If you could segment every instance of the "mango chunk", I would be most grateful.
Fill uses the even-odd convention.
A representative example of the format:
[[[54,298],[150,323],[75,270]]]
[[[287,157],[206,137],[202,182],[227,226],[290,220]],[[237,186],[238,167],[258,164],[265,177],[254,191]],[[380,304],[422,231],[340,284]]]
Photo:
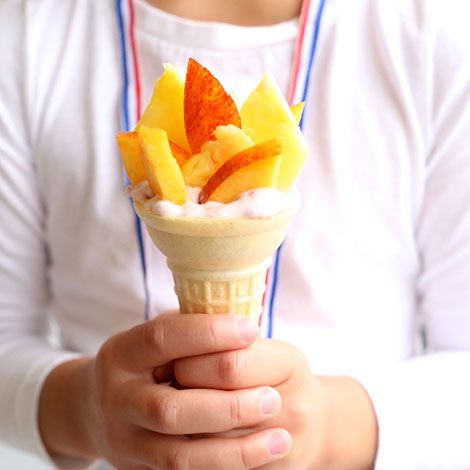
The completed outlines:
[[[202,146],[201,152],[188,159],[182,168],[184,178],[187,184],[194,187],[203,187],[209,179],[225,161],[241,151],[254,145],[253,141],[240,129],[232,125],[217,127],[214,133],[215,140],[210,140]]]
[[[172,141],[169,141],[171,151],[177,162],[180,167],[182,167],[191,156],[191,153]]]
[[[282,190],[290,190],[296,182],[299,176],[309,152],[309,147],[297,124],[296,120],[278,86],[270,75],[266,75],[251,94],[241,108],[242,128],[254,142],[258,143],[278,137],[283,139],[283,145],[282,160],[276,187]]]
[[[137,136],[137,132],[120,132],[117,136],[117,141],[123,163],[125,169],[131,184],[135,185],[145,180],[146,176],[144,165],[142,159],[142,153]]]
[[[176,160],[171,151],[167,133],[161,129],[154,129],[144,126],[140,126],[138,132],[138,138],[140,146],[143,152],[143,161],[146,173],[146,177],[150,187],[155,195],[157,195],[164,199],[180,205],[185,204],[187,197],[187,191],[181,170]]]
[[[171,64],[165,64],[163,73],[156,82],[151,99],[135,129],[137,130],[142,126],[146,126],[152,128],[158,128],[166,130],[169,140],[186,150],[190,149],[187,141],[184,120],[184,76],[178,69]]]

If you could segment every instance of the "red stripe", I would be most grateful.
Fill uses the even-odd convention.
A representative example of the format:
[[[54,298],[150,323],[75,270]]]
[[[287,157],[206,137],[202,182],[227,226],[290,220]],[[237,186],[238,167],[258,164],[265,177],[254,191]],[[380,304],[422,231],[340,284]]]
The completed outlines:
[[[262,322],[265,306],[265,302],[267,297],[269,280],[270,273],[271,269],[269,268],[266,273],[265,285],[266,287],[265,291],[262,298],[262,311],[259,320],[259,325],[260,327]]]
[[[288,94],[288,101],[290,105],[295,104],[292,101],[294,97],[297,85],[299,72],[300,68],[300,64],[307,20],[311,1],[309,0],[304,0],[302,6],[300,17],[299,32],[296,44],[290,79],[290,84]],[[266,289],[263,295],[262,302],[262,314],[259,320],[261,326],[262,318],[264,313],[266,300],[268,292],[269,280],[271,272],[271,268],[267,270],[266,277]]]
[[[135,118],[137,123],[140,119],[142,113],[141,100],[141,79],[138,54],[135,37],[135,21],[134,0],[128,0],[129,16],[129,36],[132,55],[132,62],[134,75],[135,89],[135,106],[136,114]],[[142,260],[145,265],[144,274],[146,305],[146,319],[150,319],[152,317],[151,308],[152,301],[150,291],[150,271],[148,266],[151,264],[150,260],[151,254],[147,243],[149,239],[144,233],[141,240],[143,253],[142,251]],[[144,256],[146,251],[149,256]],[[142,222],[138,221],[139,225]]]
[[[293,62],[290,80],[290,85],[288,95],[288,101],[292,106],[292,101],[295,95],[298,80],[298,76],[299,72],[304,39],[305,34],[305,30],[309,11],[311,4],[311,0],[304,0],[302,6],[300,18],[299,32],[296,45]]]
[[[129,12],[130,17],[129,20],[129,34],[132,53],[132,59],[134,72],[135,82],[136,108],[136,122],[140,121],[141,113],[141,88],[140,71],[139,67],[137,50],[136,45],[134,27],[135,19],[134,8],[134,4],[133,0],[128,0]]]

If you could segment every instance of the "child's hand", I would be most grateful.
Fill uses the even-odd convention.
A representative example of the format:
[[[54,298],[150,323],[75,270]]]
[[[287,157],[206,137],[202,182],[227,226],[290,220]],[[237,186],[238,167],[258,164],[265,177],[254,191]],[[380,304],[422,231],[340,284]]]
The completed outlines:
[[[244,423],[248,420],[244,414],[246,410],[240,409],[236,414],[239,422],[232,431],[217,436],[242,436],[273,427],[279,427],[288,430],[293,440],[292,450],[286,457],[263,468],[293,470],[337,468],[360,469],[371,468],[375,457],[376,433],[375,413],[365,391],[355,380],[344,377],[315,377],[311,372],[306,359],[298,349],[287,343],[269,340],[258,340],[247,348],[177,360],[174,366],[176,380],[184,387],[241,390],[265,385],[275,387],[282,397],[282,410],[268,419],[247,427]]]
[[[215,390],[177,390],[167,384],[173,374],[173,361],[179,358],[213,353],[247,347],[256,338],[257,328],[245,319],[230,315],[181,315],[171,314],[162,316],[113,337],[104,344],[95,358],[69,362],[58,367],[49,376],[43,388],[40,406],[40,426],[43,440],[51,453],[105,458],[118,468],[135,469],[151,468],[156,469],[241,469],[258,467],[282,458],[290,450],[291,438],[286,431],[263,426],[263,430],[243,437],[231,438],[190,439],[187,434],[221,433],[239,426],[261,428],[260,424],[280,410],[280,398],[277,392],[264,386],[232,391]]]

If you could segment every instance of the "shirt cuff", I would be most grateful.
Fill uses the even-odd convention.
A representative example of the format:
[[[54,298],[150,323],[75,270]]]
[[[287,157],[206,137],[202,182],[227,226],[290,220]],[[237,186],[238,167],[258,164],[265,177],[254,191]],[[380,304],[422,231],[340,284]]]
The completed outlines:
[[[54,459],[48,453],[41,438],[38,423],[38,411],[40,394],[45,380],[51,371],[64,362],[79,358],[81,354],[54,350],[39,340],[32,340],[24,344],[9,345],[8,349],[1,352],[0,367],[4,380],[0,394],[0,403],[1,417],[5,420],[0,427],[0,438],[9,445],[35,455],[53,468],[74,469],[83,469],[89,467],[92,462],[79,459],[58,458]]]

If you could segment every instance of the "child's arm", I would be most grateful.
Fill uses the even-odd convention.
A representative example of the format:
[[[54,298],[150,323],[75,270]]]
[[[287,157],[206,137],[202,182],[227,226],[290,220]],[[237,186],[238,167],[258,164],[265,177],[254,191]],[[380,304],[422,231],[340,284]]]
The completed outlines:
[[[421,268],[416,280],[417,328],[422,327],[424,335],[424,355],[384,371],[366,384],[377,411],[380,429],[378,467],[397,468],[470,468],[470,449],[468,437],[470,433],[470,172],[470,45],[466,19],[470,13],[470,6],[467,2],[449,1],[436,1],[422,6],[428,15],[427,43],[430,47],[423,55],[428,73],[426,87],[427,97],[427,119],[422,121],[428,154],[422,168],[424,192],[416,203],[416,242]]]
[[[38,436],[37,425],[37,401],[42,383],[49,371],[60,363],[76,356],[63,351],[58,351],[49,346],[46,340],[48,325],[47,311],[50,299],[50,288],[47,272],[49,260],[46,245],[45,211],[39,178],[33,154],[33,123],[27,120],[30,109],[28,82],[29,78],[25,54],[27,35],[24,14],[25,6],[22,2],[4,1],[0,3],[0,35],[2,72],[0,72],[0,440],[46,458],[46,453]]]

